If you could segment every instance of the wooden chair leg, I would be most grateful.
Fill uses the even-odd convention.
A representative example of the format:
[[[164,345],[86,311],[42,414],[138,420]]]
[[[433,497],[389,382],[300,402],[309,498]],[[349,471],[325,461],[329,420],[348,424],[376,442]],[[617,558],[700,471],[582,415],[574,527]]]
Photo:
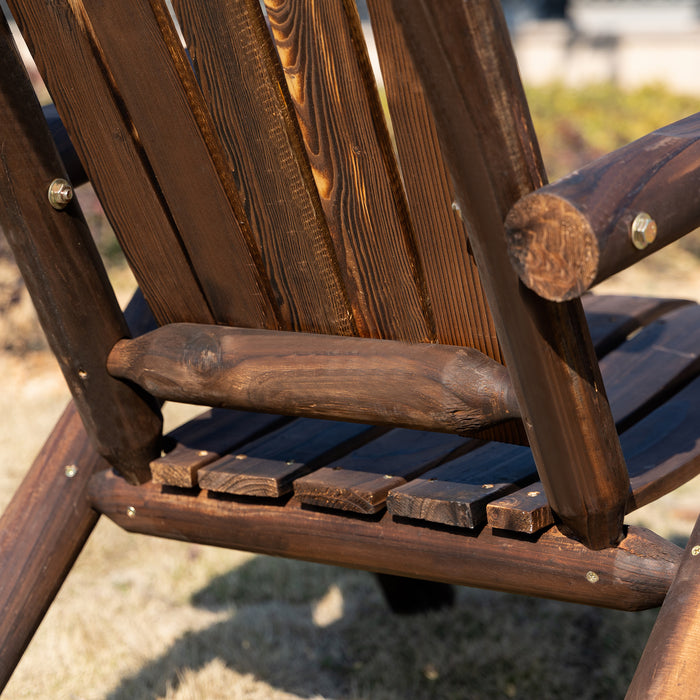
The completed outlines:
[[[0,693],[5,686],[15,667],[98,519],[99,514],[92,509],[87,496],[87,486],[90,476],[107,464],[92,448],[74,404],[72,402],[65,411],[0,520]]]
[[[626,696],[626,700],[654,699],[659,700],[692,700],[698,697],[700,682],[700,519],[699,517],[687,546],[678,571],[665,599]]]
[[[455,595],[453,586],[445,583],[403,577],[377,573],[375,577],[381,588],[385,600],[393,612],[399,614],[413,614],[450,607],[454,604]]]

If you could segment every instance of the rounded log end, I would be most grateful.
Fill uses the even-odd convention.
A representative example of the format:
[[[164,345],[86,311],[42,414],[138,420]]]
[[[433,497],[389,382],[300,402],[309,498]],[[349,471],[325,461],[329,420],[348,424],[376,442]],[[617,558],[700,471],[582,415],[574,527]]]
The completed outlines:
[[[516,203],[506,218],[506,233],[511,261],[524,284],[546,300],[561,302],[577,298],[593,285],[598,272],[599,258],[598,242],[587,218],[567,200],[551,194],[537,192],[526,196]]]

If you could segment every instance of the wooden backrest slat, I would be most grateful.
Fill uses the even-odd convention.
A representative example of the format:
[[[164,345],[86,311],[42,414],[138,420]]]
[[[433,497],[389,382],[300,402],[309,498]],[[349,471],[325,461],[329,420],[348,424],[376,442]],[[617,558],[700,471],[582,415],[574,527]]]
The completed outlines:
[[[219,135],[233,164],[233,172],[250,226],[259,247],[279,307],[283,327],[289,330],[349,335],[355,332],[352,314],[343,286],[338,263],[277,56],[258,0],[203,3],[192,0],[175,0],[174,6],[202,91]]]
[[[369,9],[405,188],[436,322],[438,342],[474,347],[500,362],[502,357],[493,322],[479,278],[475,261],[469,245],[466,225],[456,204],[448,173],[441,154],[434,123],[425,95],[389,0],[367,0]]]
[[[155,0],[150,4],[141,0],[124,0],[118,3],[104,3],[97,0],[83,0],[85,26],[89,24],[105,66],[118,88],[119,96],[132,121],[142,147],[160,187],[216,320],[238,326],[275,328],[279,326],[277,312],[257,248],[250,232],[228,163],[211,122],[186,54],[177,35],[164,0]]]
[[[153,313],[161,324],[188,319],[206,323],[214,320],[167,209],[163,204],[149,168],[142,158],[138,141],[98,58],[92,39],[83,22],[66,3],[53,3],[48,6],[39,0],[10,1],[11,9],[55,102],[74,145],[107,214],[128,260]]]
[[[312,169],[346,282],[348,293],[360,334],[371,337],[430,342],[435,336],[434,323],[415,247],[415,242],[397,167],[382,112],[356,8],[351,0],[326,0],[316,3],[305,0],[267,0],[266,4],[272,30],[298,117]]]

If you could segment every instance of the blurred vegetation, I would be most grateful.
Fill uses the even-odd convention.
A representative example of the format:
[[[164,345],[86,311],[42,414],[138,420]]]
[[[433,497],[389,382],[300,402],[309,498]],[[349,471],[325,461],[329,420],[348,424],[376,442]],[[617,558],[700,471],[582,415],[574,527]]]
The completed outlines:
[[[652,85],[625,92],[613,84],[597,84],[574,89],[558,83],[546,86],[526,88],[531,113],[550,182],[558,179],[603,155],[645,135],[654,130],[700,111],[700,97],[675,94],[662,85]],[[678,247],[700,258],[700,237],[696,232],[675,243]]]

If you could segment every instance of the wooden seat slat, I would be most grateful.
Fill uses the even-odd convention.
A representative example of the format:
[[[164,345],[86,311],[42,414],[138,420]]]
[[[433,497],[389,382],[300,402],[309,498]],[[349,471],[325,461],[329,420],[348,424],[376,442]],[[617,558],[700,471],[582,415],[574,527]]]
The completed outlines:
[[[631,512],[663,496],[700,473],[700,441],[697,436],[697,411],[700,406],[700,379],[696,379],[684,389],[645,418],[622,434],[621,443],[630,475],[631,491],[626,512]],[[542,484],[535,482],[526,488],[494,501],[487,506],[488,522],[493,527],[529,533],[534,533],[554,522],[554,517],[544,495]]]
[[[233,173],[253,235],[257,241],[268,276],[273,282],[273,291],[283,327],[290,330],[349,335],[356,333],[351,309],[346,297],[335,253],[276,52],[258,0],[201,3],[190,0],[175,0],[174,5],[204,97],[221,140],[233,164]]]
[[[367,425],[300,418],[253,442],[240,445],[235,454],[230,454],[203,467],[198,474],[200,488],[212,491],[238,495],[276,498],[291,492],[292,481],[340,457],[385,431]]]
[[[271,27],[300,125],[311,166],[345,280],[347,292],[361,336],[430,342],[435,336],[434,323],[417,254],[407,207],[364,40],[356,7],[342,0],[325,0],[321,4],[296,0],[267,0],[266,5]]]
[[[683,411],[684,421],[688,411],[687,390],[631,429],[627,430],[674,387],[680,386],[693,373],[700,371],[696,355],[691,349],[700,347],[700,330],[694,332],[696,318],[700,320],[700,306],[692,305],[679,308],[669,305],[670,312],[650,323],[626,343],[611,352],[601,364],[613,416],[623,433],[622,444],[630,477],[638,480],[632,486],[646,502],[654,499],[641,493],[665,493],[677,485],[677,480],[696,470],[694,442],[678,455],[679,447],[691,439],[693,426],[680,420],[674,425],[672,417]],[[493,444],[427,472],[418,479],[389,493],[387,508],[394,514],[464,527],[476,527],[485,521],[488,507],[489,523],[495,527],[531,533],[554,522],[543,486],[538,480],[530,448]],[[646,459],[658,459],[660,467],[654,471],[648,461],[641,465],[630,461],[633,457],[630,452],[635,441],[643,440]],[[658,441],[658,453],[651,449],[650,438],[644,439],[645,431]],[[479,492],[479,483],[494,483],[494,491]],[[668,434],[668,442],[659,439],[661,423]],[[629,322],[624,314],[611,314],[625,325]],[[486,505],[489,497],[499,490],[497,502]],[[618,374],[626,369],[624,381],[617,381]],[[648,303],[645,308],[652,309],[658,305]],[[599,306],[610,308],[607,300]]]
[[[403,429],[395,429],[338,460],[294,482],[294,494],[302,502],[310,505],[369,514],[377,513],[384,508],[387,495],[390,490],[421,474],[445,459],[457,450],[469,449],[476,442],[459,436]]]
[[[239,446],[257,438],[262,434],[273,430],[291,419],[285,417],[268,414],[260,414],[221,409],[212,409],[173,431],[166,438],[164,442],[174,444],[173,448],[164,455],[150,463],[152,478],[155,483],[186,488],[196,487],[198,483],[197,473],[200,468]]]
[[[595,294],[587,294],[581,298],[597,356],[601,358],[626,340],[627,336],[673,309],[693,303],[691,300]]]

